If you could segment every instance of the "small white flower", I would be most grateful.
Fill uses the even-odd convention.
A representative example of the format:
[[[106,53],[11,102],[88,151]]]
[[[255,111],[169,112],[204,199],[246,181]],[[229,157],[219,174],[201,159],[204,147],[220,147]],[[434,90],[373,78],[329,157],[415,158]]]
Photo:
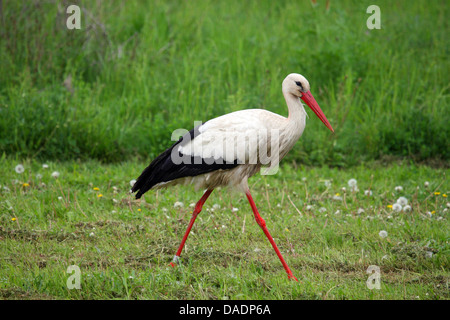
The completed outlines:
[[[326,208],[325,207],[321,207],[320,209],[319,207],[319,212],[321,213],[326,212]]]
[[[348,181],[348,186],[352,188],[351,189],[355,188],[357,185],[357,180],[353,178]]]
[[[386,238],[388,235],[387,231],[383,230],[382,229],[379,233],[379,236],[382,238]]]
[[[214,204],[213,207],[214,210],[218,210],[222,207],[218,204]]]
[[[397,201],[397,203],[401,205],[402,206],[404,206],[408,204],[408,199],[404,197],[399,197]]]
[[[114,214],[118,212],[116,210],[112,210],[111,213]]]
[[[236,212],[240,210],[239,209],[234,207],[232,208],[232,212]]]
[[[400,212],[402,209],[402,205],[398,204],[400,203],[395,203],[392,208],[394,212]]]
[[[371,190],[365,190],[364,193],[366,196],[372,196],[372,194],[373,194]]]
[[[388,214],[387,219],[392,219],[392,217],[393,216],[389,215]]]
[[[88,235],[91,237],[94,237],[95,236],[94,232],[92,232]]]
[[[113,198],[113,200],[112,198],[113,203],[118,203],[119,201],[118,200]]]
[[[136,180],[134,179],[132,180],[130,180],[130,186],[133,187],[136,182]]]
[[[56,171],[55,171],[50,175],[54,178],[58,178],[60,175],[60,173]]]
[[[331,198],[334,200],[338,201],[342,201],[342,197],[337,195],[335,195]]]
[[[337,215],[340,214],[340,210],[338,210],[333,214]]]
[[[47,169],[50,167],[46,164],[43,164],[42,167],[43,169]]]
[[[183,202],[176,201],[174,204],[174,208],[183,208],[184,206]]]
[[[432,213],[429,211],[427,211],[426,214],[430,217],[432,217]]]
[[[36,173],[36,179],[40,180],[41,178],[42,180],[42,175],[38,173],[37,175]]]
[[[306,207],[306,211],[307,210],[309,211],[313,209],[313,206],[311,205],[307,205]]]
[[[403,190],[403,187],[401,186],[396,186],[395,189],[395,191],[400,192],[404,191]]]
[[[307,181],[307,178],[306,177],[302,177],[302,181],[305,182]]]
[[[359,208],[357,212],[359,214],[361,214],[365,212],[366,211],[362,208]]]
[[[447,202],[446,205],[448,207],[450,207],[450,202]]]
[[[343,188],[342,186],[341,191],[345,193],[346,192],[346,188],[344,186]]]
[[[426,255],[425,253],[426,258],[432,258],[433,254],[434,253],[430,251],[426,251]]]
[[[58,196],[58,200],[61,200],[64,199],[60,196]]]
[[[330,180],[326,180],[324,182],[326,188],[327,186],[327,188],[331,187],[331,181]]]
[[[168,210],[167,208],[163,207],[162,210],[165,214]]]
[[[15,169],[16,173],[19,173],[20,174],[24,172],[24,168],[23,165],[20,164],[16,166]]]
[[[403,207],[403,211],[406,212],[411,212],[412,209],[410,205],[406,205]]]
[[[190,209],[191,208],[195,207],[196,203],[193,202],[189,204]]]
[[[429,182],[427,181],[425,181],[424,186],[427,187],[429,186]]]

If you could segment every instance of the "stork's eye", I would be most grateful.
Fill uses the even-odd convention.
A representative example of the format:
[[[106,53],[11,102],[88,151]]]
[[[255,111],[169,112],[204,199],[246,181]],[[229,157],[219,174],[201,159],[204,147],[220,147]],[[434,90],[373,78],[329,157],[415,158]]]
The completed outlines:
[[[302,91],[303,89],[303,87],[300,81],[296,81],[296,83],[295,81],[296,85],[300,87]]]

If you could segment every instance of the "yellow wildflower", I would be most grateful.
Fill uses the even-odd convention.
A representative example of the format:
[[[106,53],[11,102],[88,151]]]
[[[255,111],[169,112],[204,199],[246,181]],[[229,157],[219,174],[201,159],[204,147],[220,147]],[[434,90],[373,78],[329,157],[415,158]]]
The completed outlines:
[[[97,187],[94,187],[93,190],[97,191],[101,190]]]
[[[387,205],[388,208],[393,208],[393,205]]]
[[[140,213],[142,211],[139,207],[138,210]]]
[[[447,198],[447,194],[443,194],[442,196],[446,198]]]
[[[435,214],[435,211],[431,211],[431,214]]]
[[[340,196],[340,193],[337,193],[334,195],[339,196]]]
[[[23,183],[22,187],[23,185],[24,189],[25,187],[29,187],[31,185],[28,183]]]
[[[98,194],[97,197],[100,198],[104,196],[102,194]]]
[[[16,218],[14,217],[10,220],[15,221],[16,221]]]
[[[440,192],[436,192],[433,194],[437,195],[440,195]]]

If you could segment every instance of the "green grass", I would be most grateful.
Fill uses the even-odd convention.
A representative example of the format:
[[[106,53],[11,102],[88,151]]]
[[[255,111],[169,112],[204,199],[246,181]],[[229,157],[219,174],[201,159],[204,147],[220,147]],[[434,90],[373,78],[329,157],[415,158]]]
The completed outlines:
[[[406,162],[386,165],[372,163],[342,170],[325,167],[283,166],[276,176],[255,176],[250,181],[252,193],[263,218],[299,283],[289,281],[281,264],[263,233],[256,223],[244,195],[225,189],[214,191],[197,220],[182,255],[182,265],[173,270],[168,265],[177,249],[191,216],[189,204],[197,201],[201,194],[185,186],[163,191],[146,193],[144,201],[136,201],[126,192],[130,189],[129,181],[138,175],[146,163],[135,161],[104,165],[96,161],[47,162],[50,168],[43,170],[41,161],[24,161],[25,173],[15,173],[16,159],[2,157],[0,163],[0,298],[9,299],[322,299],[449,299],[449,199],[443,196],[450,191],[446,177],[450,170],[435,169]],[[381,270],[381,290],[369,290],[366,286],[368,265],[378,265]],[[65,286],[69,276],[66,272],[69,265],[78,265],[81,271],[81,289],[70,290]],[[400,196],[406,196],[412,208],[411,212],[395,212],[386,206],[394,204]],[[350,178],[357,178],[359,192],[351,192],[347,183]],[[380,230],[388,231],[388,238],[379,237]],[[50,177],[53,170],[61,173],[58,179]],[[173,208],[176,201],[184,202],[183,208]],[[373,196],[365,196],[364,191],[370,189]],[[338,192],[342,200],[332,200]],[[325,180],[330,180],[331,186],[325,187]],[[404,191],[394,191],[400,184]],[[240,209],[232,213],[232,207]]]
[[[448,165],[449,109],[448,6],[446,1],[376,1],[381,8],[382,30],[368,30],[366,9],[373,1],[331,1],[328,10],[322,0],[315,7],[308,1],[128,1],[73,1],[82,7],[82,29],[69,31],[65,26],[65,8],[57,1],[7,1],[2,1],[0,41],[0,152],[21,157],[59,160],[68,159],[97,159],[103,162],[154,156],[170,145],[170,133],[177,128],[191,129],[195,120],[206,120],[225,113],[246,108],[264,108],[286,115],[287,111],[281,92],[281,82],[288,73],[299,72],[309,79],[313,93],[337,132],[331,136],[316,117],[310,117],[300,146],[289,155],[290,159],[307,164],[353,165],[372,159],[407,157],[416,160],[441,159]]]

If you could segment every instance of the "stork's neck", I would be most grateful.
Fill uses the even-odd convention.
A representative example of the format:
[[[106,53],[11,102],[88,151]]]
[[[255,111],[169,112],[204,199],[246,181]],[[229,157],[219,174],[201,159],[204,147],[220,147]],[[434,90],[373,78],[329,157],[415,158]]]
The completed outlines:
[[[306,116],[306,112],[299,98],[287,92],[283,92],[288,108],[289,112],[288,120],[289,124],[300,127],[302,132],[303,131],[305,123]]]

